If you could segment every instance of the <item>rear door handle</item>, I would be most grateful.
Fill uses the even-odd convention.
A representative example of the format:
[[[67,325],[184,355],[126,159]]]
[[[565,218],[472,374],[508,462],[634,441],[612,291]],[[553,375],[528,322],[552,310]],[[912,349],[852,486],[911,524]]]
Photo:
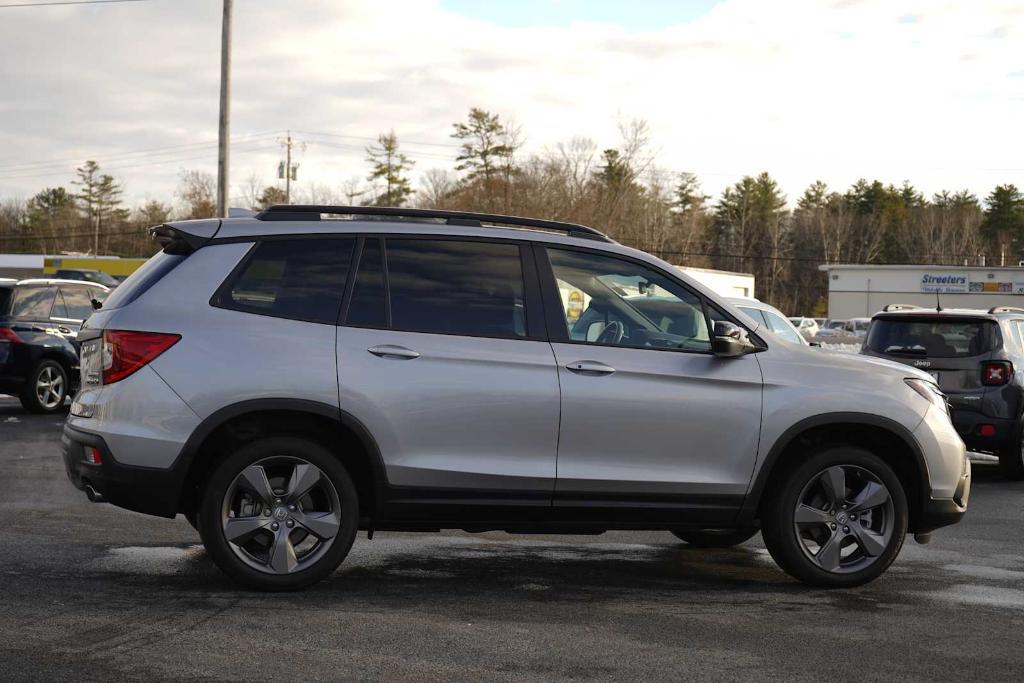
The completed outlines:
[[[569,370],[575,373],[585,375],[609,375],[615,372],[614,368],[606,364],[597,361],[587,360],[582,360],[569,363],[565,367]]]
[[[418,358],[421,355],[415,351],[402,346],[386,344],[371,347],[367,349],[370,353],[379,357],[407,360]]]

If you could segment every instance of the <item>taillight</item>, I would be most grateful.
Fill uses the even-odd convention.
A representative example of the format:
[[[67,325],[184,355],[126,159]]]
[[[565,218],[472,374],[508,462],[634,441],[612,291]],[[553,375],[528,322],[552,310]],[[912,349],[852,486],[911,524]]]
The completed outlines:
[[[9,327],[0,326],[0,341],[4,341],[12,343],[23,343],[23,340]]]
[[[991,361],[982,364],[981,373],[981,381],[983,385],[990,386],[998,386],[1007,384],[1011,379],[1013,375],[1013,368],[1012,364],[1006,361]]]
[[[113,330],[106,330],[103,334],[103,384],[111,384],[129,376],[158,356],[180,340],[181,336],[176,334]]]

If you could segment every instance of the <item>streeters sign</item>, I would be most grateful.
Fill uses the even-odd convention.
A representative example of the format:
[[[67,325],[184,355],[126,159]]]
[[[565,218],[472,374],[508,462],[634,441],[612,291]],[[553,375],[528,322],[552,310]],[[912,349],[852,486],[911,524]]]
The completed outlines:
[[[920,286],[922,292],[937,293],[965,293],[969,291],[969,279],[967,273],[926,273],[922,274]]]

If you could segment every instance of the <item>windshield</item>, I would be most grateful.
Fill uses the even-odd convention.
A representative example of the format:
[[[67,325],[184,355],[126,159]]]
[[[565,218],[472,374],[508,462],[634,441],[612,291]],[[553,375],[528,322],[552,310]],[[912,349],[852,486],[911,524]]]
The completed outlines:
[[[970,357],[985,354],[1000,344],[998,327],[994,322],[981,320],[889,319],[876,319],[867,338],[866,347],[873,351],[886,354],[940,358]]]
[[[83,279],[110,287],[115,287],[120,283],[117,279],[106,273],[98,271],[92,272],[86,270],[83,274]]]

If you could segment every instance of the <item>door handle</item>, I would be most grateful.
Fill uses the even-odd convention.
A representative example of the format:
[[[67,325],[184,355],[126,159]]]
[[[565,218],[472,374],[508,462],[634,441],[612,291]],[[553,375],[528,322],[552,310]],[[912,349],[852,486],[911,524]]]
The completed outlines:
[[[598,361],[586,360],[582,360],[569,363],[565,367],[572,372],[584,375],[609,375],[615,372],[615,368]]]
[[[396,345],[385,344],[371,347],[367,349],[368,352],[382,358],[390,358],[406,360],[410,360],[420,357],[419,353],[408,348]]]

